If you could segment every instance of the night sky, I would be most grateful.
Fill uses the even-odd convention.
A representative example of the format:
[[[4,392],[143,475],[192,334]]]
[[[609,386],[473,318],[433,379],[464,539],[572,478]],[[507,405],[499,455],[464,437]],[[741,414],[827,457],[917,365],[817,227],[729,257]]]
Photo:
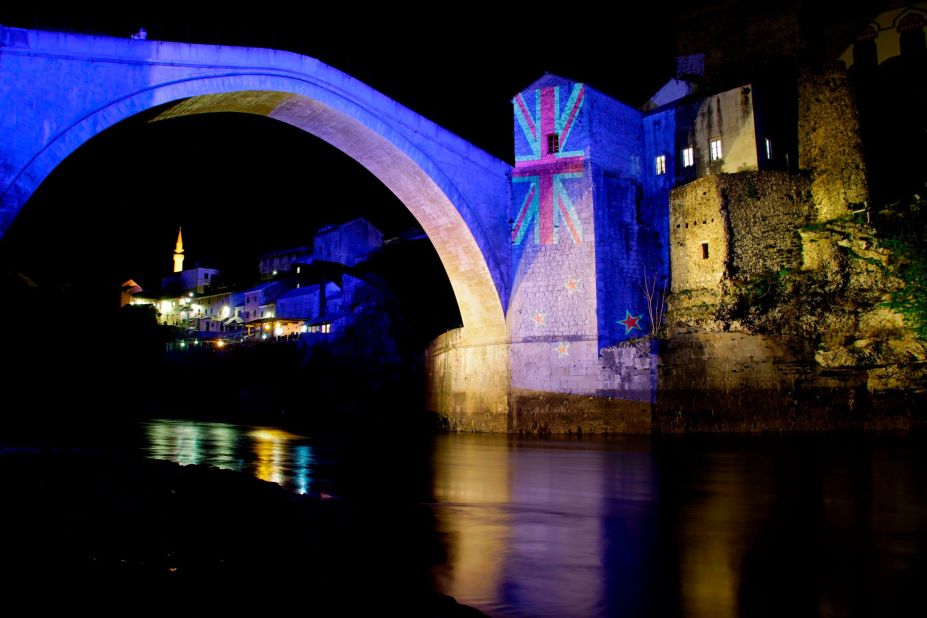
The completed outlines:
[[[310,243],[316,226],[365,215],[389,237],[416,225],[407,211],[376,179],[342,153],[297,129],[260,117],[226,114],[183,118],[149,124],[137,116],[96,137],[66,160],[45,182],[24,209],[0,247],[9,268],[24,272],[39,282],[60,285],[89,280],[110,284],[132,277],[148,288],[171,269],[171,254],[178,226],[183,226],[187,263],[237,270],[253,267],[258,252]],[[292,15],[134,8],[95,16],[77,8],[49,11],[37,7],[0,9],[0,24],[126,37],[144,26],[150,39],[280,48],[312,56],[350,74],[500,158],[512,162],[512,96],[547,71],[576,79],[631,105],[640,105],[673,74],[675,53],[669,3],[653,3],[635,8],[622,7],[618,21],[584,13],[582,5],[568,6],[552,17],[527,4],[523,15],[507,16],[494,9],[462,5],[450,19],[419,13],[405,15],[392,4],[361,16],[358,9],[321,9],[312,4],[311,17],[296,18]]]

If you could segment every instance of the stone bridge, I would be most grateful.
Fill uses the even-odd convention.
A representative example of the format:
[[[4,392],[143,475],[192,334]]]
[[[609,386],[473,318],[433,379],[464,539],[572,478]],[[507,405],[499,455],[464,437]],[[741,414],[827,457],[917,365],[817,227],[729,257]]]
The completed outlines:
[[[627,335],[641,335],[647,326],[637,279],[652,261],[651,276],[665,271],[665,263],[640,257],[659,253],[659,231],[641,225],[640,199],[642,134],[640,113],[582,84],[548,75],[514,98],[516,166],[499,160],[353,78],[312,58],[275,50],[123,39],[0,27],[0,238],[44,179],[76,149],[103,130],[144,111],[159,119],[214,112],[239,112],[263,115],[302,129],[344,151],[383,182],[405,204],[431,240],[445,268],[459,304],[464,327],[442,336],[429,347],[430,405],[457,428],[497,431],[590,430],[648,430],[654,371],[648,352],[611,349]],[[596,406],[585,403],[577,423],[567,410],[594,399]]]

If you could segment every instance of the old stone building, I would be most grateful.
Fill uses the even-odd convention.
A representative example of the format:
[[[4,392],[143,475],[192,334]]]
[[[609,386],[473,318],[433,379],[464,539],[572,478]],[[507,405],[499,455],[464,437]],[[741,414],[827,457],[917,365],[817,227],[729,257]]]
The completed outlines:
[[[905,425],[904,412],[912,394],[923,393],[925,348],[889,301],[900,282],[890,254],[869,224],[871,203],[869,164],[901,170],[888,150],[865,150],[858,103],[860,72],[848,74],[842,63],[829,63],[811,53],[815,46],[806,36],[797,36],[787,55],[775,51],[757,66],[757,79],[716,95],[705,89],[735,75],[742,77],[745,64],[737,58],[725,67],[730,50],[711,52],[714,67],[694,48],[680,48],[690,54],[681,64],[693,80],[686,88],[673,88],[680,96],[651,109],[647,136],[655,145],[651,192],[668,191],[670,278],[669,308],[657,373],[658,392],[653,415],[654,428],[666,431],[709,429],[752,430]],[[918,11],[907,6],[892,12],[896,23],[907,14],[906,29],[915,29]],[[917,54],[911,35],[906,35],[910,63]],[[780,15],[801,33],[800,21]],[[763,52],[741,39],[753,55]],[[707,15],[695,15],[695,22],[706,23]],[[740,146],[734,151],[726,146],[732,140]],[[723,162],[732,151],[734,161]],[[697,36],[685,41],[695,46]]]

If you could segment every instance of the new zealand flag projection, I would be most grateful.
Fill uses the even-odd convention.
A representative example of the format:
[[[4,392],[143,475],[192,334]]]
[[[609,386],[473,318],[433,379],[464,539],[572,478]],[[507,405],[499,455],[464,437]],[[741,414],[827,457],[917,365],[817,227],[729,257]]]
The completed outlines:
[[[533,235],[535,244],[558,244],[558,229],[562,224],[574,244],[581,244],[583,240],[582,225],[564,184],[568,180],[582,177],[586,154],[582,151],[568,151],[569,138],[583,105],[585,89],[583,84],[574,84],[566,101],[562,101],[560,86],[538,89],[526,96],[519,94],[513,99],[514,111],[531,153],[516,156],[516,164],[512,179],[514,183],[528,183],[528,189],[514,222],[512,233],[512,243],[520,246],[529,230]]]

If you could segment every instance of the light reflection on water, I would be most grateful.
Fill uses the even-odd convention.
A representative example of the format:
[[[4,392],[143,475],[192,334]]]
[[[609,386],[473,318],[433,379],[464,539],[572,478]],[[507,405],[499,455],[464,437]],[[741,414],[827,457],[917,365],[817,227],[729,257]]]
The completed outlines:
[[[258,427],[250,428],[225,423],[162,419],[145,422],[147,443],[146,448],[148,457],[173,461],[182,465],[205,464],[251,474],[261,479],[279,484],[300,494],[306,494],[313,490],[312,470],[315,463],[312,447],[305,438],[280,429]]]
[[[620,560],[633,565],[641,551],[642,536],[636,526],[656,496],[650,454],[635,447],[635,441],[626,442],[626,449],[602,449],[579,442],[544,441],[468,435],[441,436],[436,443],[435,506],[441,531],[447,536],[451,559],[439,573],[442,589],[462,602],[479,607],[492,615],[531,616],[604,616],[611,584],[608,571],[623,572],[622,590],[633,595],[642,592],[634,584],[637,574],[626,564],[608,565],[610,549],[618,548]],[[612,536],[602,520],[610,516],[627,518],[623,527]],[[633,599],[626,599],[628,607],[634,607]]]
[[[927,469],[923,439],[876,439],[866,436],[587,439],[538,439],[466,434],[436,437],[429,460],[417,465],[430,468],[431,494],[420,498],[432,507],[448,559],[433,571],[438,589],[493,616],[657,616],[732,617],[746,615],[897,615],[909,604],[923,605],[920,588],[927,577]],[[320,458],[330,446],[277,429],[182,421],[155,421],[147,424],[148,455],[183,463],[203,463],[246,472],[301,493],[318,493],[346,462]],[[350,465],[375,483],[403,484],[405,472],[390,468],[390,438],[381,453]]]
[[[927,615],[921,589],[927,575],[927,473],[922,439],[863,436],[761,436],[548,440],[453,434],[436,439],[434,454],[434,507],[450,560],[438,570],[439,589],[494,616],[678,616],[709,617],[764,616]]]

